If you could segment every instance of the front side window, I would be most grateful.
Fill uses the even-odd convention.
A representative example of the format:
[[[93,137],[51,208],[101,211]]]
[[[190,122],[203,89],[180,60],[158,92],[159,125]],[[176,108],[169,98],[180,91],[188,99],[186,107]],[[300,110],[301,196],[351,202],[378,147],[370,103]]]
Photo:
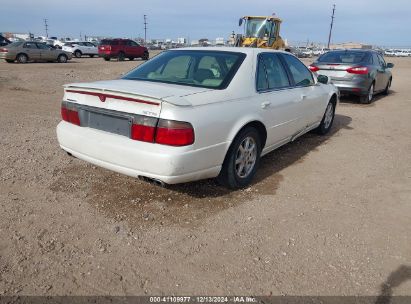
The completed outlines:
[[[309,70],[300,60],[295,57],[290,55],[282,54],[283,58],[284,58],[287,65],[294,80],[296,86],[309,86],[314,84],[314,80],[312,74]]]
[[[277,54],[270,54],[266,53],[259,56],[257,75],[257,88],[259,91],[264,90],[270,90],[284,88],[290,86],[289,78]]]
[[[232,52],[187,50],[185,51],[167,51],[162,53],[126,74],[122,79],[149,81],[208,88],[223,89],[227,87],[246,56],[245,54]]]
[[[43,43],[37,43],[37,47],[40,49],[49,49],[50,47]]]

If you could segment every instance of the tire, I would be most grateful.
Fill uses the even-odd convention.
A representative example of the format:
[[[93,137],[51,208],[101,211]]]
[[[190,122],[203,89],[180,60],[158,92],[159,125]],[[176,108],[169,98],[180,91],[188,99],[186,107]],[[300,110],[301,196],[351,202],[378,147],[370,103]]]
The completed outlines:
[[[383,92],[384,95],[389,95],[389,91],[392,84],[392,78],[390,78],[384,91]]]
[[[367,94],[362,96],[360,96],[360,102],[363,104],[370,104],[372,102],[374,93],[374,83],[372,83],[369,89]]]
[[[110,61],[111,58],[109,57],[103,57],[105,61]]]
[[[261,139],[260,135],[256,129],[252,127],[246,127],[238,133],[230,147],[225,158],[222,168],[217,180],[223,186],[233,189],[243,188],[250,184],[258,168],[260,162],[261,146]]]
[[[8,63],[13,63],[15,60],[8,59],[4,60]]]
[[[135,60],[134,59],[134,57],[129,57],[128,59],[131,61]]]
[[[57,59],[58,62],[61,63],[67,63],[68,59],[68,57],[66,55],[62,54],[60,54]]]
[[[92,58],[96,55],[90,54],[89,57]]]
[[[74,53],[74,56],[77,58],[81,58],[82,56],[82,52],[80,50],[76,50]]]
[[[142,57],[143,60],[148,60],[149,58],[149,53],[148,52],[144,52],[143,56]]]
[[[20,63],[24,64],[28,62],[28,56],[26,54],[22,53],[20,54],[18,54],[17,57],[17,61]]]
[[[125,54],[122,52],[121,51],[118,55],[118,61],[124,61],[125,59]]]
[[[336,102],[334,98],[332,98],[329,102],[327,106],[324,114],[320,124],[316,129],[317,134],[322,135],[326,135],[330,130],[334,121],[335,113]]]

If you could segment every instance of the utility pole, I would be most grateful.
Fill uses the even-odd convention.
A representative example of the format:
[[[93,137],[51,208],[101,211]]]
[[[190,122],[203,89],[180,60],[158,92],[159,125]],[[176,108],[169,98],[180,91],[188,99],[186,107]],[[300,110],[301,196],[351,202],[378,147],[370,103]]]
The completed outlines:
[[[144,44],[146,44],[147,36],[147,15],[144,15]]]
[[[46,36],[48,39],[48,22],[47,24],[48,20],[46,19],[44,19],[45,30],[46,32]]]
[[[328,47],[327,47],[329,50],[331,41],[332,33],[333,25],[335,17],[335,14],[336,6],[334,3],[333,8],[333,12],[331,18],[331,22],[329,35],[328,42]]]

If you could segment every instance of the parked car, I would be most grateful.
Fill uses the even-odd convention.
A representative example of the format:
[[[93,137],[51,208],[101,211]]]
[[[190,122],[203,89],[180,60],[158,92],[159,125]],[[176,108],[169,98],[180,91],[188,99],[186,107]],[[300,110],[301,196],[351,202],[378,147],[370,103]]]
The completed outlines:
[[[331,128],[338,99],[338,89],[328,82],[327,76],[316,77],[299,59],[287,52],[250,48],[237,48],[227,47],[206,49],[199,47],[165,51],[146,63],[131,71],[118,80],[79,83],[66,85],[61,110],[63,121],[57,125],[57,135],[60,146],[71,155],[99,166],[128,175],[170,184],[174,184],[215,177],[224,185],[231,188],[245,187],[250,183],[258,167],[260,157],[314,129],[320,134],[326,134]]]
[[[5,46],[11,43],[11,41],[4,37],[5,36],[0,35],[0,47],[3,46]]]
[[[386,55],[384,56],[393,57],[395,56],[395,51],[393,50],[385,50],[384,54]]]
[[[291,47],[289,48],[291,53],[295,55],[296,57],[301,58],[308,58],[308,55],[304,53],[298,48]]]
[[[101,42],[98,48],[99,57],[103,57],[107,62],[112,58],[118,58],[119,61],[123,61],[126,57],[130,60],[134,60],[134,58],[141,58],[144,60],[149,60],[149,52],[147,48],[138,44],[134,41],[129,39],[105,39],[101,41]]]
[[[311,58],[313,55],[313,50],[309,48],[305,47],[300,47],[300,51],[307,57],[305,58]]]
[[[63,46],[62,49],[67,52],[71,53],[77,58],[79,58],[83,56],[83,55],[87,55],[92,58],[93,57],[98,55],[98,49],[96,45],[90,42],[84,41],[74,41],[70,42],[66,42]]]
[[[319,57],[317,61],[310,65],[310,70],[319,74],[327,76],[331,79],[332,83],[339,88],[340,92],[350,94],[359,95],[361,103],[370,103],[374,95],[381,92],[388,95],[392,82],[392,75],[391,70],[395,65],[391,63],[386,63],[382,55],[375,51],[371,50],[356,50],[345,50],[331,51]]]
[[[33,41],[22,41],[18,42],[15,42],[8,45],[0,48],[0,59],[4,59],[9,63],[16,61],[20,63],[26,63],[30,61],[56,61],[61,63],[65,63],[72,58],[71,54],[59,49],[54,48],[44,43]]]
[[[394,56],[397,57],[408,57],[408,52],[404,50],[395,50],[394,52]]]
[[[64,44],[64,43],[57,39],[53,39],[56,37],[51,37],[51,38],[46,40],[45,43],[56,48],[62,49],[62,48]]]

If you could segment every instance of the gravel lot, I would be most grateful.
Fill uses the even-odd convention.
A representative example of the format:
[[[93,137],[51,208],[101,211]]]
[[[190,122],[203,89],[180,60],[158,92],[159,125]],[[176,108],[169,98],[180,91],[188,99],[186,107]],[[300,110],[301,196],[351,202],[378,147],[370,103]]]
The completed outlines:
[[[338,107],[334,126],[330,136],[324,137],[308,134],[265,157],[254,184],[249,188],[238,191],[229,191],[210,181],[175,186],[165,189],[99,168],[69,156],[59,149],[54,129],[60,120],[62,84],[116,78],[142,61],[106,62],[99,58],[80,58],[65,64],[46,63],[14,64],[0,62],[0,295],[139,295],[150,294],[211,295],[378,295],[382,294],[411,295],[411,58],[387,59],[395,64],[392,92],[388,97],[379,97],[370,105],[359,105],[356,98],[344,98]]]

